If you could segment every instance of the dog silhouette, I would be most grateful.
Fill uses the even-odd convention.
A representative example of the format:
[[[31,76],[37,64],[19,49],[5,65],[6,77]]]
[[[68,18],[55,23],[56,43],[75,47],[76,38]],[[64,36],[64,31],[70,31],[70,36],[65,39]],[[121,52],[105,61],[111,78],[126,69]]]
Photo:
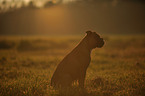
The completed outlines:
[[[92,49],[96,48],[96,47],[100,48],[104,45],[104,41],[103,38],[102,38],[95,32],[88,31],[85,33],[87,33],[86,35],[80,42],[69,54],[65,56],[63,60],[59,63],[51,79],[51,85],[55,87],[69,87],[73,85],[71,84],[75,81],[78,81],[79,86],[83,88],[84,87],[84,83],[86,74],[86,71],[89,65],[91,60],[91,55],[90,57]]]

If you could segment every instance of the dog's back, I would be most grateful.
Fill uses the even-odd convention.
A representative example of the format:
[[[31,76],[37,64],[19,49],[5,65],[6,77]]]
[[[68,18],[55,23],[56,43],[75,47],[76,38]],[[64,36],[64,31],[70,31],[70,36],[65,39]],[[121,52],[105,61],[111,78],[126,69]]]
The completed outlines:
[[[86,45],[82,43],[85,42],[85,39],[83,39],[68,55],[59,63],[52,77],[51,81],[51,85],[55,85],[53,86],[57,85],[70,86],[70,85],[73,81],[77,79],[79,74],[77,74],[81,72],[80,71],[86,70],[90,62],[90,51],[84,48],[86,48]],[[65,83],[69,82],[68,83],[70,84],[63,84]],[[64,75],[64,80],[63,78]],[[72,80],[67,80],[70,79]]]

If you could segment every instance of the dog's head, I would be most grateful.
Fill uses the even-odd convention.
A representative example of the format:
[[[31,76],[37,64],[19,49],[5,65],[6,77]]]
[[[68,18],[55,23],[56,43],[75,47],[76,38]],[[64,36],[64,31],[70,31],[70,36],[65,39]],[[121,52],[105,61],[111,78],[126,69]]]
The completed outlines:
[[[87,32],[89,46],[92,48],[92,49],[98,47],[96,48],[100,48],[104,45],[104,41],[103,38],[102,38],[95,32],[87,31],[86,34]]]

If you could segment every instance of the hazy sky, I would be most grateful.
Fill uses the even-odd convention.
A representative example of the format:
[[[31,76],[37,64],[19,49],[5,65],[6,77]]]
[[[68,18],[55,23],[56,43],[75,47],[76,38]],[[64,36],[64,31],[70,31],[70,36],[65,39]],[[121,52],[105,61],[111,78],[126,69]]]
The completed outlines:
[[[46,7],[45,8],[35,8],[34,6],[30,6],[26,8],[24,7],[20,10],[15,10],[16,8],[20,8],[22,3],[18,2],[10,3],[6,3],[5,6],[0,6],[0,11],[2,11],[2,13],[0,13],[0,34],[14,34],[35,33],[69,33],[80,33],[85,31],[83,30],[87,30],[90,29],[105,33],[144,33],[145,31],[145,8],[143,3],[139,0],[138,2],[133,0],[114,0],[107,2],[107,0],[104,0],[104,2],[100,2],[100,0],[95,0],[91,2],[84,2],[68,4],[56,4],[54,7],[53,5],[50,1]],[[34,0],[38,2],[38,3],[35,2],[37,6],[38,7],[40,6],[42,2],[49,1],[47,0]],[[74,0],[65,0],[66,3],[70,1],[76,1]],[[10,9],[14,10],[13,11],[7,12]],[[24,1],[24,0],[14,0],[17,1]],[[24,2],[29,2],[29,0],[25,0],[26,1]],[[48,6],[52,6],[53,7],[48,7]],[[3,12],[6,12],[6,13],[3,14]],[[12,0],[8,0],[9,2]],[[56,2],[58,1],[54,1],[52,2]],[[97,1],[99,2],[94,2]]]

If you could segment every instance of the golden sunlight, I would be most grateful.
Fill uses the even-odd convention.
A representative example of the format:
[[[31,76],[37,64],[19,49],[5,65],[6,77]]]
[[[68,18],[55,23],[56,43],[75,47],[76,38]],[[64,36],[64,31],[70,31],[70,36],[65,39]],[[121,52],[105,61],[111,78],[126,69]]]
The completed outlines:
[[[37,30],[36,28],[37,32],[39,30],[43,33],[53,32],[58,33],[62,33],[60,32],[66,33],[64,32],[69,32],[71,25],[72,27],[71,23],[71,19],[69,18],[69,14],[67,9],[62,6],[54,6],[48,9],[39,9],[35,14],[35,22],[37,23],[34,23],[38,25],[36,25],[37,27],[36,26]]]
[[[0,0],[0,96],[145,96],[145,17],[145,0]]]

